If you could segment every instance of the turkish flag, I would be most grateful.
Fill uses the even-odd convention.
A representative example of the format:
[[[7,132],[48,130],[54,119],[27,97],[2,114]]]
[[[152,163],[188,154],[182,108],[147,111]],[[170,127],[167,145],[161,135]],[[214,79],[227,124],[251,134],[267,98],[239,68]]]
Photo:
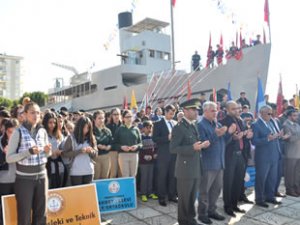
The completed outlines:
[[[264,11],[264,20],[269,26],[269,7],[268,0],[265,0]]]
[[[175,7],[176,1],[177,0],[171,0],[171,3],[173,7]]]
[[[284,99],[282,87],[282,81],[280,76],[279,88],[278,86],[277,103],[276,101],[277,105],[277,114],[278,116],[282,114],[283,112],[283,99]]]
[[[128,97],[124,96],[123,103],[123,109],[128,109],[128,103],[127,98]]]
[[[190,80],[188,80],[187,93],[187,100],[190,100],[192,96],[192,92],[190,82]]]

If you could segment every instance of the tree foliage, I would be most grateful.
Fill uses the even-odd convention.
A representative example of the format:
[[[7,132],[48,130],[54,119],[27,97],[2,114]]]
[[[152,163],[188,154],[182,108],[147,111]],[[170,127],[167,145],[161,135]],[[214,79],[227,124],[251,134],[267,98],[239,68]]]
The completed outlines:
[[[1,97],[0,98],[0,106],[5,106],[3,107],[9,108],[13,107],[13,101],[7,98]]]
[[[36,102],[40,107],[44,106],[47,101],[48,97],[48,95],[42,92],[36,91],[38,92],[25,92],[21,98],[16,100],[13,100],[3,97],[0,96],[0,106],[3,106],[8,109],[11,109],[15,107],[19,104],[22,104],[22,102],[25,97],[29,97],[32,101]]]
[[[48,97],[48,95],[43,92],[38,91],[36,92],[25,92],[21,98],[20,97],[19,103],[22,104],[22,102],[25,97],[29,97],[29,98],[40,106],[44,106],[47,101]]]

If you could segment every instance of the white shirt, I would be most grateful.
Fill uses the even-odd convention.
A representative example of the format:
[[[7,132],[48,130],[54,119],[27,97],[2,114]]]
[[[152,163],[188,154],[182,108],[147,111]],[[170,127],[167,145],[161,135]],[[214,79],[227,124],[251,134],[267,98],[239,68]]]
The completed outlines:
[[[170,134],[173,128],[176,124],[175,121],[171,120],[167,120],[164,116],[164,119],[169,131]],[[172,123],[172,127],[171,125]]]

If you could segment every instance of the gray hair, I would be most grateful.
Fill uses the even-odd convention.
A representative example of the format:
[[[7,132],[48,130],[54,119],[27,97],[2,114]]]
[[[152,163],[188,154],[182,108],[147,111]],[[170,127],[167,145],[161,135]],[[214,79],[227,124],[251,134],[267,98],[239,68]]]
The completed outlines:
[[[265,105],[259,108],[259,112],[260,114],[264,112],[266,112],[270,110],[272,110],[272,109],[269,105]]]
[[[214,102],[211,101],[207,101],[203,104],[202,109],[203,107],[203,111],[205,111],[211,108],[217,108],[217,104]]]

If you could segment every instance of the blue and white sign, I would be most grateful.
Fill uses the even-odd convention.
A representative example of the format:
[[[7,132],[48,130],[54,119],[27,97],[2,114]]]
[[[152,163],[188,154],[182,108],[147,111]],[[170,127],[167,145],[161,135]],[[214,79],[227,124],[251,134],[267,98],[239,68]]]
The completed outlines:
[[[255,167],[251,166],[247,167],[245,178],[245,187],[250,188],[248,187],[253,187],[255,184],[255,176],[256,172]]]
[[[97,185],[96,186],[100,211],[102,213],[107,213],[119,211],[123,211],[135,209],[137,207],[136,190],[135,178],[131,177],[129,178],[123,178],[111,179],[97,180],[93,182]]]

